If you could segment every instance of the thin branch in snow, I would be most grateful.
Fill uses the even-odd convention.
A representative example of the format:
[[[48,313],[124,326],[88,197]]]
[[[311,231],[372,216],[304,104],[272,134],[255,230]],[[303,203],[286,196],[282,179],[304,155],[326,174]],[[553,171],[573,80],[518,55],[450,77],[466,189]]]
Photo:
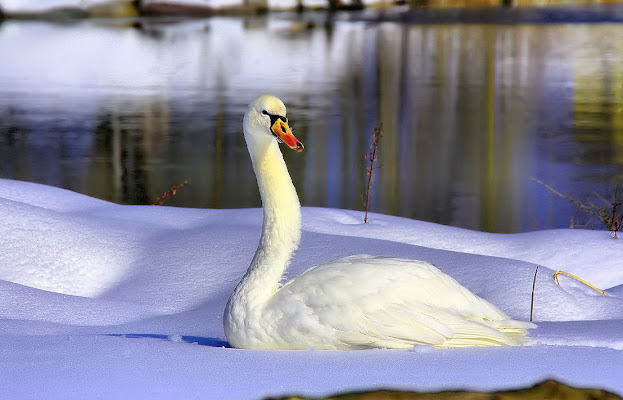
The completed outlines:
[[[373,174],[374,170],[382,168],[384,166],[380,165],[375,166],[375,162],[378,161],[378,148],[380,140],[383,136],[382,127],[382,122],[376,127],[375,127],[372,135],[373,141],[372,145],[370,147],[371,152],[365,156],[365,158],[369,164],[366,169],[367,181],[366,188],[362,195],[364,201],[365,213],[364,219],[364,223],[367,223],[368,217],[368,212],[370,204],[370,193],[373,181]]]
[[[539,267],[537,264],[535,271],[532,288],[531,298],[530,317],[530,322],[534,321],[533,320],[534,299],[535,288],[537,275]]]

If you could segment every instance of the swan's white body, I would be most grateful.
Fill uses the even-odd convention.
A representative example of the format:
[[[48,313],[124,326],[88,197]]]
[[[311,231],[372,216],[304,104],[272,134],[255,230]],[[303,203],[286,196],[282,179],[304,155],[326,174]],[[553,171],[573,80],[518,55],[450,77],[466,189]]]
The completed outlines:
[[[451,347],[521,344],[531,324],[512,320],[495,306],[473,294],[453,279],[428,262],[360,255],[343,258],[308,270],[282,286],[280,282],[300,239],[301,221],[300,204],[275,136],[296,150],[302,150],[302,144],[292,136],[285,118],[286,108],[280,100],[272,96],[260,96],[250,106],[244,118],[244,133],[258,183],[264,211],[262,234],[258,248],[247,272],[230,297],[224,313],[224,331],[229,342],[233,347],[259,349],[334,349],[407,348],[417,344]],[[275,130],[273,122],[279,123],[278,116],[283,116],[283,131]]]

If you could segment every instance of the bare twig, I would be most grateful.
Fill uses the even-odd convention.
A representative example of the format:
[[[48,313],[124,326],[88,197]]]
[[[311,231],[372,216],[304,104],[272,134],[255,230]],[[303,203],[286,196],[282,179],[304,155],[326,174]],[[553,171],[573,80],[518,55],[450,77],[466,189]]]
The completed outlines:
[[[370,147],[371,152],[364,157],[370,163],[366,169],[367,179],[367,183],[366,188],[362,196],[364,200],[365,212],[364,223],[367,223],[368,217],[368,212],[370,204],[370,193],[373,181],[373,174],[374,170],[382,168],[382,165],[374,165],[378,158],[378,148],[380,140],[383,136],[382,129],[382,123],[375,127],[372,135],[373,141],[372,145]]]
[[[173,186],[172,188],[167,191],[163,193],[163,195],[158,198],[152,205],[162,205],[165,199],[166,199],[175,195],[176,195],[178,189],[180,189],[189,183],[187,182],[189,181],[184,181],[184,182]]]
[[[620,228],[623,217],[623,213],[620,209],[623,205],[623,201],[618,201],[618,184],[615,188],[613,201],[609,201],[597,194],[597,197],[604,202],[607,208],[590,203],[587,205],[577,200],[570,195],[564,195],[549,185],[535,178],[531,178],[536,182],[542,185],[554,194],[571,202],[581,209],[597,219],[603,222],[614,238],[618,238],[617,234]]]
[[[622,201],[617,201],[618,193],[618,184],[615,188],[614,196],[614,200],[611,204],[611,214],[610,218],[611,226],[610,231],[614,238],[618,238],[617,233],[621,225],[621,221],[623,218],[623,213],[619,216],[617,216],[617,210],[623,203]]]

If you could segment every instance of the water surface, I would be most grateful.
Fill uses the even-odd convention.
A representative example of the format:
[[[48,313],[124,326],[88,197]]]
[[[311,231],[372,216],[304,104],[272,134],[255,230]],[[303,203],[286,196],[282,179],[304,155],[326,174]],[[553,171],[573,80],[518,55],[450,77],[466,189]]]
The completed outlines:
[[[269,17],[229,18],[169,22],[160,20],[109,21],[93,20],[64,23],[9,21],[0,24],[0,177],[46,183],[124,204],[150,204],[174,184],[190,181],[167,205],[218,208],[258,207],[260,202],[241,131],[241,118],[249,101],[261,93],[273,93],[285,100],[291,125],[306,148],[304,153],[285,152],[302,205],[362,209],[361,194],[365,186],[365,160],[374,127],[382,121],[384,134],[380,149],[381,170],[377,171],[372,196],[373,211],[487,231],[514,232],[588,224],[601,229],[573,205],[553,195],[530,179],[535,177],[584,201],[600,201],[593,193],[610,197],[617,182],[623,182],[623,24],[611,23],[516,24],[365,22],[348,17],[307,14],[299,16],[276,14]]]

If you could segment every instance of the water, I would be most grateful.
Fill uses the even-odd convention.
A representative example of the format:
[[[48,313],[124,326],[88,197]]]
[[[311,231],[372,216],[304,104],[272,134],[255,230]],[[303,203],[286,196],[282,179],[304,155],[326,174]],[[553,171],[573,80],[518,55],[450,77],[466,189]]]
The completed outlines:
[[[374,127],[382,121],[384,134],[372,195],[372,211],[492,232],[515,232],[582,225],[603,229],[572,204],[553,195],[530,178],[537,178],[585,202],[600,202],[595,193],[609,198],[623,178],[623,23],[513,24],[364,22],[355,14],[308,14],[301,16],[279,14],[268,17],[172,21],[153,20],[119,21],[94,20],[65,23],[6,21],[0,25],[0,177],[45,183],[123,204],[150,204],[174,184],[190,181],[165,205],[218,208],[259,207],[260,200],[241,132],[241,118],[249,101],[259,93],[273,93],[284,99],[295,134],[306,146],[304,153],[285,152],[302,205],[362,209],[361,194],[365,186],[365,160]]]

